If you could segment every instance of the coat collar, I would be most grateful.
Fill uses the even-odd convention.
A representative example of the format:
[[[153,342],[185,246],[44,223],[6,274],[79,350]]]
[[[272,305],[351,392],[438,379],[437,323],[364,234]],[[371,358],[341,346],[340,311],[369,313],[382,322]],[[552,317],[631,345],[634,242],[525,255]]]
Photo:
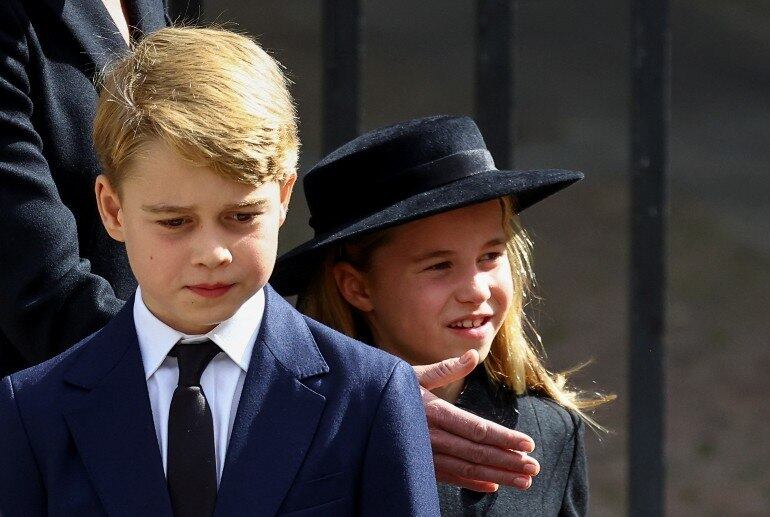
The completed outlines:
[[[83,49],[89,60],[88,75],[93,76],[114,59],[127,51],[127,46],[106,8],[101,1],[63,0],[44,0],[56,18],[62,22]],[[163,0],[134,0],[128,2],[127,8],[131,39],[136,42],[144,35],[165,26],[167,22]]]
[[[325,398],[304,384],[303,380],[330,372],[302,316],[269,286],[265,286],[265,308],[262,325],[254,347],[232,431],[217,499],[216,515],[275,514],[289,489],[309,448],[325,405]],[[85,465],[109,514],[170,515],[171,509],[146,386],[133,317],[133,296],[116,317],[89,342],[66,373],[64,381],[82,389],[69,393],[65,417]]]
[[[466,386],[458,398],[456,405],[486,419],[499,423],[511,429],[515,429],[518,423],[519,412],[518,407],[518,399],[515,394],[503,386],[493,383],[489,378],[483,365],[481,363],[467,378]]]

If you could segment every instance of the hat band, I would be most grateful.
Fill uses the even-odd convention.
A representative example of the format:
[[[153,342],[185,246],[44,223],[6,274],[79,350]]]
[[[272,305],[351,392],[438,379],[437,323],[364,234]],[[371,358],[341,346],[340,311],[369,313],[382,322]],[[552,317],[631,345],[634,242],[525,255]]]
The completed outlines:
[[[332,210],[325,213],[316,213],[311,216],[309,223],[317,235],[330,231],[373,214],[406,198],[435,189],[457,180],[472,176],[479,173],[495,169],[494,160],[487,149],[473,149],[452,154],[427,163],[386,176],[373,183],[371,191],[374,196],[360,196],[361,203],[356,203],[349,199],[341,204],[330,202],[325,204]],[[339,206],[344,206],[345,210],[340,211]]]
[[[400,192],[417,190],[421,191],[431,190],[448,183],[477,173],[495,168],[494,160],[487,149],[474,149],[456,153],[419,166],[401,171],[389,177],[381,179],[379,187],[390,188],[396,185]]]

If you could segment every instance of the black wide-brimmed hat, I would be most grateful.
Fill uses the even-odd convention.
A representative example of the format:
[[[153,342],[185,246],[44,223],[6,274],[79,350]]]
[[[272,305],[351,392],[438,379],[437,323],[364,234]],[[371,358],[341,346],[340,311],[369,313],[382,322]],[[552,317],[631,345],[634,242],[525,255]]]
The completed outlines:
[[[559,169],[498,171],[474,121],[467,117],[438,116],[412,120],[374,130],[362,135],[338,148],[315,165],[303,178],[304,189],[311,216],[309,223],[314,231],[313,239],[280,256],[270,282],[282,295],[296,294],[304,288],[315,273],[323,256],[330,245],[368,233],[465,206],[509,195],[514,197],[518,212],[581,179],[583,173]]]

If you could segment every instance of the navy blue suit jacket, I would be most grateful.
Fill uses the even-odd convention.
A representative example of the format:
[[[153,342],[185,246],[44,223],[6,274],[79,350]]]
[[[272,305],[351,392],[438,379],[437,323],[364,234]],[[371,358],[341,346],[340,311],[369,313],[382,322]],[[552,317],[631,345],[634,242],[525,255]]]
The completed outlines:
[[[112,59],[128,50],[102,0],[1,0],[0,5],[0,273],[0,377],[50,358],[108,323],[136,288],[123,245],[111,239],[103,228],[95,205],[94,180],[101,170],[90,139],[97,98],[93,77]],[[134,39],[166,25],[163,0],[127,0],[126,5]]]
[[[438,515],[438,501],[426,421],[417,383],[410,367],[401,360],[350,339],[302,315],[266,285],[266,307],[236,415],[217,498],[216,516],[265,515]],[[0,512],[4,517],[47,515],[172,516],[133,319],[132,303],[128,303],[106,327],[53,359],[3,379],[0,385]]]

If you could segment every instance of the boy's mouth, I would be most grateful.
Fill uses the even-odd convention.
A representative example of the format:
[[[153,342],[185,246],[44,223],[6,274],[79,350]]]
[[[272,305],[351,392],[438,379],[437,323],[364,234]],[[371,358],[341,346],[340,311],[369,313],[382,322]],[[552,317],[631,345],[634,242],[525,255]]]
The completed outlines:
[[[199,284],[187,286],[191,291],[200,296],[207,298],[215,298],[223,295],[229,291],[234,284]]]

